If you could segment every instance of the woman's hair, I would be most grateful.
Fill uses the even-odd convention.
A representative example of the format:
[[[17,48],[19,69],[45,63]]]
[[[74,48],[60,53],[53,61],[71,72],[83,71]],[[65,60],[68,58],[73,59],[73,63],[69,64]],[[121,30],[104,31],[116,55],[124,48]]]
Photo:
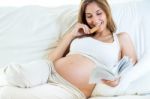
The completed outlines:
[[[116,30],[116,26],[112,17],[111,10],[109,5],[107,1],[108,0],[81,0],[81,3],[78,15],[78,22],[81,23],[85,24],[89,26],[87,23],[85,16],[85,10],[88,4],[93,3],[91,2],[96,2],[99,7],[105,12],[107,19],[107,28],[111,31],[109,32],[114,33]]]

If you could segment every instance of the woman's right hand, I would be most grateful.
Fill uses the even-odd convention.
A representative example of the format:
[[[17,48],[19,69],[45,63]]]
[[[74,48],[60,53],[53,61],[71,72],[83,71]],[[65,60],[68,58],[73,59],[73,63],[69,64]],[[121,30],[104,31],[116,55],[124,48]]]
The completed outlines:
[[[77,23],[71,32],[74,37],[78,37],[81,36],[88,34],[90,34],[90,29],[87,25],[79,23]]]

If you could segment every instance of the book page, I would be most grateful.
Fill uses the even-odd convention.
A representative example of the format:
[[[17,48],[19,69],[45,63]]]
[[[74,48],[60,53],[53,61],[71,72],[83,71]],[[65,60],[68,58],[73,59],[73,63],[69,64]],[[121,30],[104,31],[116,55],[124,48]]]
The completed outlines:
[[[126,72],[133,67],[133,65],[130,58],[126,56],[124,56],[118,63],[118,75],[120,75],[124,73],[125,72]]]
[[[115,64],[113,68],[109,68],[108,66],[102,65],[98,66],[94,69],[92,71],[89,82],[92,83],[98,83],[102,80],[100,79],[110,80],[112,81],[118,78],[123,74],[130,70],[133,66],[133,65],[129,57],[125,56],[118,62],[117,62],[116,66]]]

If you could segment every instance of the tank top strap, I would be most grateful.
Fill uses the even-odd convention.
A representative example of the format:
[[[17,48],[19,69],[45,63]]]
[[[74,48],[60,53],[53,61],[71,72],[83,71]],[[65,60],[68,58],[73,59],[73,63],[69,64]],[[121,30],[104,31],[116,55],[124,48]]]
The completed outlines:
[[[113,33],[114,40],[118,45],[120,48],[120,43],[118,37],[116,33]]]

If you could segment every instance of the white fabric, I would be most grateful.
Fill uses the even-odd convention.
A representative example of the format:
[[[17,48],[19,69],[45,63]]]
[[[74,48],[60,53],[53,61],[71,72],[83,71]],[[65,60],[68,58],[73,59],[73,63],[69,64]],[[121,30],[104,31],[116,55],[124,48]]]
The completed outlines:
[[[72,93],[68,92],[68,90],[65,90],[67,89],[60,87],[62,86],[51,84],[45,84],[43,85],[31,88],[27,89],[29,88],[21,88],[10,86],[6,86],[1,88],[0,91],[0,99],[72,99],[69,97],[72,97]]]
[[[141,95],[143,96],[135,95],[125,95],[127,96],[122,96],[108,97],[102,97],[104,96],[98,97],[94,97],[88,99],[150,99],[150,95]]]
[[[43,59],[48,50],[51,50],[56,47],[56,41],[61,37],[75,24],[77,16],[77,10],[78,12],[77,6],[66,6],[55,8],[50,8],[35,6],[26,6],[21,8],[9,7],[0,7],[0,49],[1,49],[0,54],[0,67],[6,66],[6,64],[15,63],[19,64],[31,62],[31,61]],[[127,75],[126,78],[129,77],[131,79],[126,81],[131,83],[127,90],[129,90],[120,93],[116,91],[116,90],[112,92],[112,88],[108,88],[108,86],[104,86],[100,87],[97,85],[93,93],[92,99],[113,99],[113,97],[101,97],[95,98],[102,94],[108,95],[112,95],[117,94],[119,95],[123,93],[132,94],[136,93],[141,94],[147,93],[149,90],[149,81],[150,83],[149,76],[150,78],[149,65],[150,56],[149,52],[150,46],[149,44],[150,40],[150,32],[149,28],[150,24],[150,20],[149,19],[150,15],[149,11],[150,7],[150,0],[140,0],[136,2],[132,2],[125,4],[120,4],[112,5],[112,10],[113,16],[117,24],[117,32],[128,32],[132,39],[135,45],[138,56],[140,60],[135,69],[136,73],[131,72],[132,76],[131,77]],[[10,99],[10,97],[13,99],[57,99],[65,97],[68,97],[64,99],[69,99],[71,94],[61,87],[47,84],[27,89],[18,88],[9,86],[1,87],[0,90],[0,99]],[[121,98],[119,97],[118,99],[125,99],[129,97],[122,96]],[[149,97],[142,98],[142,95],[139,99],[149,99]],[[106,93],[103,94],[104,90]],[[1,77],[1,72],[0,75]],[[3,79],[4,75],[2,78]]]
[[[111,68],[117,63],[119,56],[120,49],[120,45],[118,41],[118,38],[116,34],[113,35],[114,41],[111,43],[106,43],[95,39],[91,37],[88,37],[78,38],[72,41],[71,45],[70,46],[70,50],[69,54],[73,54],[77,53],[87,57],[88,58],[95,62],[96,66],[98,66],[102,64],[103,64],[109,67],[110,68]],[[109,55],[109,57],[104,57],[107,55]],[[88,45],[91,44],[90,46]],[[94,49],[96,48],[97,50]]]
[[[149,39],[150,35],[149,31],[150,21],[149,19],[150,13],[148,13],[150,8],[149,3],[150,5],[150,1],[148,0],[142,0],[132,1],[132,0],[128,3],[122,4],[118,4],[112,5],[112,13],[117,26],[117,33],[122,32],[128,32],[131,37],[133,41],[137,52],[138,58],[139,59],[143,56],[145,52],[147,52],[150,47],[148,43],[149,43]]]
[[[12,63],[7,65],[3,68],[3,72],[4,78],[5,79],[7,83],[4,85],[11,85],[19,87],[27,88],[32,87],[34,87],[38,85],[44,84],[48,82],[48,78],[50,73],[50,68],[48,63],[47,60],[36,60],[38,61],[33,61],[29,63],[23,64]]]
[[[71,23],[73,25],[72,21],[67,19],[71,18],[74,22],[75,21],[77,10],[76,12],[77,9],[73,8],[75,9],[70,11],[68,10],[72,7],[71,6],[65,7],[49,8],[37,6],[27,6],[18,8],[12,7],[1,7],[0,10],[0,28],[1,26],[0,33],[0,50],[1,48],[0,55],[0,67],[2,67],[7,64],[15,62],[16,63],[24,63],[29,62],[35,60],[42,59],[46,57],[48,51],[51,51],[55,46],[56,48],[56,41],[66,32],[68,27],[71,27]]]
[[[4,66],[6,64],[14,62],[19,63],[17,62],[21,63],[30,62],[30,61],[39,59],[43,58],[45,53],[49,46],[49,44],[52,44],[57,40],[58,36],[59,29],[55,29],[54,27],[59,27],[56,21],[58,19],[57,14],[54,14],[53,11],[54,10],[48,10],[47,8],[35,7],[31,7],[27,6],[29,7],[13,8],[1,8],[0,11],[0,27],[1,25],[0,34],[0,43],[1,47],[0,56],[1,54],[0,60],[4,60],[2,61],[0,61],[0,67]],[[51,17],[52,15],[48,14],[52,12],[55,17]],[[42,11],[42,15],[41,13]]]

